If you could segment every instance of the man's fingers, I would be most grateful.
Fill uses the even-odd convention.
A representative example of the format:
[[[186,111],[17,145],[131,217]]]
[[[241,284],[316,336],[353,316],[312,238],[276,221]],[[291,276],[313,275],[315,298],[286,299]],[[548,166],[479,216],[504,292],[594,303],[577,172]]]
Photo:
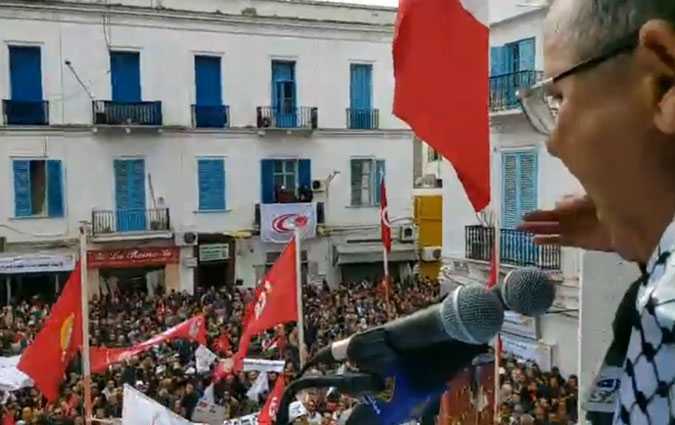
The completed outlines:
[[[527,221],[518,226],[518,230],[524,231],[532,234],[539,235],[559,235],[561,232],[561,226],[559,222],[553,221]]]
[[[560,215],[558,211],[554,210],[537,210],[528,213],[523,216],[523,221],[528,222],[555,222],[559,220]]]

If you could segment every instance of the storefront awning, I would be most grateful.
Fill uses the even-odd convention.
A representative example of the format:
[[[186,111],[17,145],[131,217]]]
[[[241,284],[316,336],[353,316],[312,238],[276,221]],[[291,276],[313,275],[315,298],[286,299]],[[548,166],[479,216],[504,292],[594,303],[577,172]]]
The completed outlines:
[[[336,246],[337,256],[337,264],[341,265],[350,264],[375,263],[382,262],[383,249],[381,244],[344,244]],[[418,256],[417,251],[414,245],[395,245],[392,247],[392,251],[389,255],[389,262],[411,262],[418,261]]]
[[[50,250],[43,253],[22,254],[14,253],[9,253],[0,255],[0,275],[7,274],[35,273],[56,272],[65,272],[72,271],[75,265],[76,255],[72,250]]]

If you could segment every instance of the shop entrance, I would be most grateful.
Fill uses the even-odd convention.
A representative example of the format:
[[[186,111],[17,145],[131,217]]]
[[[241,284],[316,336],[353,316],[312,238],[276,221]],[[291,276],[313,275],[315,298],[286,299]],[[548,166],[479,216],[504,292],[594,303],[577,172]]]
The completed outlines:
[[[164,293],[166,288],[165,283],[165,267],[141,267],[139,268],[111,269],[101,269],[100,274],[100,285],[101,293],[105,295],[113,293],[127,294],[136,293],[140,293],[151,296]]]

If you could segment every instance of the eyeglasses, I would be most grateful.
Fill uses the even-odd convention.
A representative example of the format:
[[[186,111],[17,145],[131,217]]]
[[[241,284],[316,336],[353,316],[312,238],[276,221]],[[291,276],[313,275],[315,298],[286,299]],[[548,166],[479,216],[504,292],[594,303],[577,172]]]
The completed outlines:
[[[540,82],[530,88],[519,90],[517,96],[524,112],[530,123],[536,131],[545,136],[550,136],[557,125],[559,112],[561,104],[561,100],[550,95],[554,84],[570,76],[593,68],[619,55],[629,53],[637,47],[639,38],[639,32],[635,32],[611,46],[604,54],[588,59],[553,77]]]

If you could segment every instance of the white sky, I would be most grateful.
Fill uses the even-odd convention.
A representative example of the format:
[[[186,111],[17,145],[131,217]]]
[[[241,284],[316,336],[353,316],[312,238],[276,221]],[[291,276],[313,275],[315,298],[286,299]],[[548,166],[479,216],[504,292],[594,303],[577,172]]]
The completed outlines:
[[[330,1],[346,3],[363,4],[379,5],[386,6],[398,6],[398,0],[325,0]]]

